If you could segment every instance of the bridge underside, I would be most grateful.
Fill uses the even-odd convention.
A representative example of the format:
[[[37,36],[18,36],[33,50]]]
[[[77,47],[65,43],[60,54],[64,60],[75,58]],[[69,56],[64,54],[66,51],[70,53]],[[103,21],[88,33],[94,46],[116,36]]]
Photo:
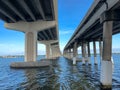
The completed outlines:
[[[53,0],[0,0],[0,18],[6,22],[10,23],[14,23],[20,21],[32,22],[38,20],[44,20],[48,21],[55,20],[54,9],[54,7]]]
[[[51,49],[50,51],[54,51],[54,49],[52,49],[51,48],[51,44],[55,42],[58,42],[58,44],[57,48],[59,52],[58,51],[58,55],[54,56],[55,57],[59,56],[60,54],[58,30],[58,25],[57,8],[57,0],[0,0],[0,19],[4,21],[5,21],[5,27],[9,29],[14,30],[20,31],[25,33],[25,61],[36,61],[37,51],[37,42],[41,42],[46,45],[47,48],[45,49]],[[50,59],[50,54],[49,54],[47,58],[49,57]],[[43,42],[47,42],[48,43],[43,43]],[[56,48],[56,45],[53,47]],[[48,54],[48,53],[49,52],[45,53]],[[49,50],[45,50],[47,51]],[[50,47],[47,47],[48,46]]]

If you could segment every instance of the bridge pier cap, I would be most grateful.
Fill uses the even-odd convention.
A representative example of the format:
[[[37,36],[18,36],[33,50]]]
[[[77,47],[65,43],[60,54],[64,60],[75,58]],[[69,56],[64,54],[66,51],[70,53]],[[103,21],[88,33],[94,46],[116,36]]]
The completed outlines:
[[[37,21],[29,22],[21,21],[13,23],[5,23],[5,27],[8,29],[10,29],[20,31],[25,32],[25,60],[26,62],[31,61],[36,61],[37,51],[37,33],[38,31],[42,31],[49,28],[57,26],[56,25],[56,21],[45,21],[39,20]]]
[[[57,25],[56,22],[57,21],[45,21],[39,20],[37,21],[31,22],[27,22],[21,21],[14,23],[6,23],[4,24],[5,28],[13,30],[25,32],[36,31],[40,31],[54,27]]]

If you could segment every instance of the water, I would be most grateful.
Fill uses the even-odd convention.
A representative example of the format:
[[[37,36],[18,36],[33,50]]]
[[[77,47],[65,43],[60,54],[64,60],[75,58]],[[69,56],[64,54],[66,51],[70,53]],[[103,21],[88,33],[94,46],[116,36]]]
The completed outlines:
[[[49,68],[33,69],[11,69],[9,66],[11,62],[16,62],[14,61],[20,62],[24,61],[24,59],[23,57],[15,58],[0,58],[0,90],[102,90],[100,84],[99,79],[100,81],[100,62],[98,65],[94,65],[93,62],[93,56],[91,57],[92,63],[92,65],[90,66],[88,65],[82,66],[81,62],[78,62],[76,66],[73,66],[71,61],[66,59],[62,57],[59,58],[55,61],[53,61],[54,65],[55,66],[51,69]],[[114,64],[115,64],[114,69],[113,77],[112,90],[120,90],[120,60],[120,54],[113,54]],[[39,59],[44,58],[44,56],[42,56],[37,58]],[[99,54],[97,57],[97,58],[99,62]]]

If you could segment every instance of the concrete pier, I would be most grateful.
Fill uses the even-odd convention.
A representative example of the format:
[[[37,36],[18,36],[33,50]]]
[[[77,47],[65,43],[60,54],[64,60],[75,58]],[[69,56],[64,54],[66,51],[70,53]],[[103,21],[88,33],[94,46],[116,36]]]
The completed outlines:
[[[100,64],[102,60],[102,51],[103,47],[102,42],[103,41],[99,40],[99,47],[100,59]]]
[[[50,44],[47,44],[46,47],[46,58],[49,59],[51,54],[51,49],[50,51],[51,47],[50,49]]]
[[[82,49],[82,65],[85,65],[85,60],[86,48],[85,42],[82,42],[81,51]]]
[[[73,46],[73,65],[77,64],[76,63],[77,55],[77,42],[75,42]]]
[[[106,88],[111,88],[112,86],[112,63],[111,59],[112,53],[112,33],[113,25],[113,21],[106,21],[105,23],[104,21],[103,28],[103,52],[102,56],[103,54],[102,60],[103,58],[101,65],[101,71],[100,80],[102,85]]]
[[[90,56],[91,58],[90,49],[90,45],[89,44],[91,43],[87,42],[87,46],[88,52],[88,64],[91,65],[91,63]]]
[[[36,61],[37,51],[37,32],[35,31],[33,32],[26,32],[25,35],[25,61],[27,62],[32,61]]]
[[[97,65],[98,64],[96,51],[96,43],[97,42],[93,41],[93,45],[94,55],[94,64]]]
[[[71,59],[72,58],[71,55],[72,51],[71,53],[71,49],[68,49],[68,58]]]

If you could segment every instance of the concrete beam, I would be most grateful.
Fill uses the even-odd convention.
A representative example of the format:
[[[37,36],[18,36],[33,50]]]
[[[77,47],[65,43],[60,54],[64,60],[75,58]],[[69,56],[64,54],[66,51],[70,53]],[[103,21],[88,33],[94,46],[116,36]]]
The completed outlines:
[[[46,41],[42,40],[44,41],[38,41],[38,43],[45,44],[50,44],[58,42],[58,40],[44,40]]]
[[[7,17],[10,18],[11,21],[16,22],[16,21],[9,13],[4,11],[4,10],[0,8],[0,12]]]
[[[47,31],[49,32],[52,39],[54,39],[53,35],[50,29]]]
[[[120,12],[119,8],[118,10],[114,10],[106,11],[102,13],[100,18],[100,22],[103,23],[107,21],[120,21],[120,13],[118,12]]]
[[[4,26],[8,29],[16,30],[19,31],[26,32],[29,31],[27,32],[32,31],[34,30],[35,31],[40,31],[51,28],[56,26],[56,21],[44,21],[38,20],[40,21],[31,22],[27,22],[21,21],[14,23],[5,23],[5,25]]]
[[[49,40],[49,36],[47,35],[45,31],[43,31],[43,33],[45,36],[46,38],[47,36],[47,40]]]
[[[39,11],[44,21],[46,19],[42,8],[41,6],[41,2],[38,0],[34,0]]]
[[[38,33],[38,37],[43,37],[41,38],[45,40],[46,38],[42,35],[44,34]]]
[[[59,36],[58,27],[58,0],[51,0],[51,7],[54,6],[54,10],[52,11],[53,13],[53,17],[54,17],[56,22],[56,26],[57,36]],[[58,38],[59,40],[59,37]]]
[[[2,0],[3,4],[4,3],[14,12],[24,21],[26,21],[26,20],[22,14],[21,15],[21,11],[20,13],[16,8],[17,7],[15,7],[7,0]]]
[[[19,3],[26,11],[31,17],[35,22],[36,19],[30,8],[28,7],[24,0],[17,0]]]

